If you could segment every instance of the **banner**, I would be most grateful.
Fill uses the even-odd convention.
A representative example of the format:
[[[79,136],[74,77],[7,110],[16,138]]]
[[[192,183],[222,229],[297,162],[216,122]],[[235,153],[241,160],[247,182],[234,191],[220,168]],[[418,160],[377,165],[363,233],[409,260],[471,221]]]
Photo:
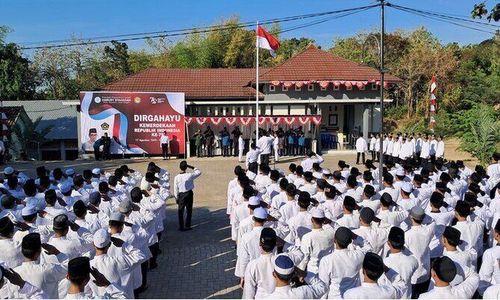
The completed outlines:
[[[110,154],[140,154],[144,153],[151,154],[161,154],[160,136],[165,132],[170,139],[169,152],[174,155],[185,153],[185,98],[184,93],[138,92],[125,92],[100,91],[96,92],[80,92],[80,98],[81,104],[80,135],[83,151],[94,151],[94,146],[105,140],[105,133],[110,139]]]

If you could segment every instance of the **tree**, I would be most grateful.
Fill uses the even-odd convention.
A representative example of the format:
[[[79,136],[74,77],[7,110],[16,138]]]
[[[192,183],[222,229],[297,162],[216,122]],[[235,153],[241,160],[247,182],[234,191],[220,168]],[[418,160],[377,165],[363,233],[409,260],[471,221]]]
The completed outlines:
[[[8,100],[33,99],[35,92],[36,83],[34,73],[30,67],[30,61],[22,56],[18,45],[14,43],[9,43],[5,44],[4,40],[9,30],[7,27],[0,26],[0,99]]]
[[[124,75],[130,75],[131,73],[128,50],[128,44],[115,41],[111,41],[112,46],[104,46],[104,56],[111,64],[115,66],[116,69]]]
[[[493,21],[498,22],[500,19],[500,3],[498,3],[492,7],[492,8],[489,12],[486,6],[485,2],[481,2],[483,3],[475,4],[472,11],[471,12],[471,16],[474,18],[480,18],[486,17],[486,18],[490,23],[493,19]]]
[[[22,156],[26,155],[28,159],[35,156],[38,156],[38,148],[37,146],[47,141],[46,137],[48,133],[52,130],[53,126],[48,126],[40,130],[37,130],[43,117],[41,116],[34,121],[29,118],[25,118],[25,122],[24,126],[20,126],[18,122],[12,128],[12,132],[16,137],[20,147],[20,151]]]

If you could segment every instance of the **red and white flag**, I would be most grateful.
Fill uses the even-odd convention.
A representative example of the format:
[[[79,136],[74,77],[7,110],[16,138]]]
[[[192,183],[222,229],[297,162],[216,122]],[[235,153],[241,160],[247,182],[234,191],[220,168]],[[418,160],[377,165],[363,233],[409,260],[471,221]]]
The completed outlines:
[[[257,28],[257,32],[256,30],[257,37],[256,46],[260,48],[263,48],[269,50],[271,55],[275,58],[275,52],[278,48],[280,45],[279,41],[273,36],[266,31],[265,29],[258,25]]]

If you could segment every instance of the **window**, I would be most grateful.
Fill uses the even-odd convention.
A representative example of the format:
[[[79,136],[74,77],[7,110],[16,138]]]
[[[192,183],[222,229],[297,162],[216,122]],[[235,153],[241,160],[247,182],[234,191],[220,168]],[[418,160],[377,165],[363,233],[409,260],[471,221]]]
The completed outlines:
[[[288,87],[284,85],[282,87],[282,91],[288,91]]]
[[[321,85],[320,90],[322,91],[326,91],[327,89],[327,87],[322,87]]]
[[[376,83],[371,83],[371,89],[373,90],[377,90],[378,88]]]
[[[275,90],[275,86],[274,85],[270,85],[269,87],[269,91],[272,92],[276,91]]]
[[[340,86],[338,85],[333,85],[333,90],[335,91],[339,91],[340,90]]]
[[[338,115],[336,114],[329,114],[329,117],[328,122],[329,126],[337,126],[338,124]]]
[[[299,87],[295,85],[295,91],[301,91],[301,87]]]
[[[314,84],[308,84],[308,91],[314,91]]]

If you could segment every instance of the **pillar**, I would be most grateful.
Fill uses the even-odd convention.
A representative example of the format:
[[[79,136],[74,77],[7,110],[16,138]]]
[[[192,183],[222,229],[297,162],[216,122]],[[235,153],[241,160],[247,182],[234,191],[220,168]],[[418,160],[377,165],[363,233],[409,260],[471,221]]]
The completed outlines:
[[[363,137],[366,139],[364,140],[368,140],[369,134],[368,136],[370,120],[369,122],[370,109],[368,105],[364,105],[363,108],[363,121],[362,125]]]

